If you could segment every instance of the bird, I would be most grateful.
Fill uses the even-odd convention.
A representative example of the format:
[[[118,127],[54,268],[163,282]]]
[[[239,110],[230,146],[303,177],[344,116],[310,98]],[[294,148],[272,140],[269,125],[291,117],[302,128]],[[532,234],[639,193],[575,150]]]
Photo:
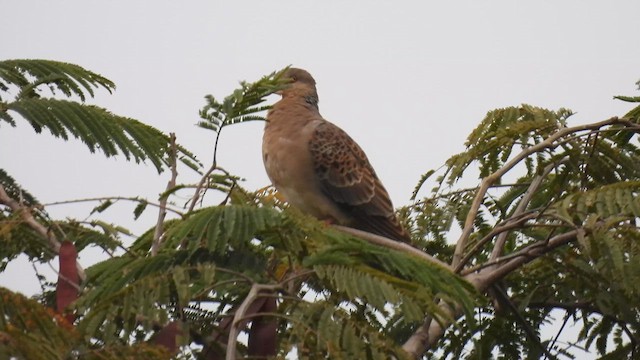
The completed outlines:
[[[282,97],[268,111],[263,135],[262,152],[265,170],[273,185],[290,206],[328,223],[341,225],[361,230],[401,242],[410,243],[410,236],[396,217],[390,197],[362,149],[345,131],[322,117],[319,111],[319,99],[314,78],[305,69],[289,68],[281,75],[287,82],[284,89],[277,92]]]

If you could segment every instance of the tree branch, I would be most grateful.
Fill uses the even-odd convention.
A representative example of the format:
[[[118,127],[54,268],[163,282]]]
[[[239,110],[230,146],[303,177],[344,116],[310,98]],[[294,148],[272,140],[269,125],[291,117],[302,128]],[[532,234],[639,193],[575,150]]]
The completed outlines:
[[[451,266],[428,254],[405,243],[360,230],[340,225],[332,225],[334,228],[367,241],[373,244],[379,245],[396,250],[411,254],[424,260],[430,263],[436,264],[445,268],[451,270]]]
[[[205,183],[211,173],[217,168],[217,164],[214,162],[210,168],[208,170],[202,177],[198,183],[196,187],[196,189],[193,196],[190,201],[188,212],[192,212],[194,209],[201,196],[200,194],[203,189]]]
[[[479,271],[478,276],[480,287],[478,290],[483,291],[491,285],[502,278],[523,265],[563,245],[576,240],[579,233],[585,231],[582,229],[578,229],[557,235],[548,240],[539,241],[507,256],[495,260],[495,264],[503,263],[495,268],[487,268]]]
[[[571,241],[576,240],[579,229],[564,234],[558,235],[550,239],[534,243],[509,256],[495,261],[495,265],[505,261],[507,262],[496,268],[490,268],[486,267],[478,273],[468,273],[464,278],[472,284],[477,291],[484,292],[492,285],[508,274],[524,264],[533,260],[548,252]],[[423,324],[403,345],[403,349],[417,358],[437,343],[451,323],[445,322],[440,323],[428,317]],[[462,310],[460,306],[453,308],[448,304],[441,301],[439,305],[443,312],[451,319],[458,319],[462,314]]]
[[[530,213],[525,215],[521,214],[518,215],[506,220],[503,225],[498,226],[476,243],[474,247],[466,253],[464,257],[454,269],[456,273],[460,272],[465,265],[485,244],[489,242],[497,235],[505,238],[509,231],[517,228],[521,228],[525,222],[538,216],[538,213]]]
[[[205,182],[208,178],[211,173],[217,168],[217,152],[220,135],[222,128],[226,120],[225,118],[220,127],[216,133],[216,137],[214,145],[213,157],[212,164],[208,171],[202,177],[197,186],[191,201],[188,212],[193,211],[197,203],[201,196],[200,193],[202,190]]]
[[[0,185],[0,203],[9,207],[12,211],[20,216],[23,222],[38,234],[42,238],[46,240],[48,246],[54,253],[59,254],[61,244],[57,239],[54,233],[50,231],[43,225],[35,219],[28,207],[21,204],[9,196],[2,185]],[[86,279],[86,273],[80,263],[76,261],[76,267],[80,278],[83,283]]]
[[[158,253],[161,243],[162,238],[164,221],[167,213],[166,208],[168,195],[162,197],[160,200],[160,205],[159,212],[151,248],[152,255],[156,255]],[[171,177],[167,185],[166,192],[172,189],[176,186],[177,172],[177,152],[176,137],[175,133],[170,133],[170,142],[169,159],[171,171]]]
[[[626,124],[625,120],[620,120],[617,116],[609,119],[594,123],[561,129],[548,137],[543,141],[527,148],[523,150],[499,169],[483,179],[480,185],[472,203],[468,214],[466,218],[462,233],[457,241],[452,263],[452,267],[456,267],[461,262],[467,241],[473,230],[473,225],[481,205],[488,189],[507,172],[513,168],[520,162],[530,155],[545,149],[557,147],[560,144],[554,144],[557,140],[570,134],[587,130],[595,130],[607,125],[620,124]]]
[[[558,162],[550,163],[544,168],[542,173],[536,176],[533,180],[515,209],[512,217],[517,217],[524,213],[533,196],[540,186],[544,178],[555,168],[562,163],[568,160],[568,157],[565,157]],[[501,255],[509,232],[503,232],[498,236],[490,257],[490,260],[494,260]]]
[[[49,206],[69,204],[98,201],[116,201],[123,200],[130,201],[138,203],[146,203],[149,205],[159,208],[161,207],[161,203],[154,203],[142,198],[134,197],[112,196],[107,196],[103,197],[88,198],[71,200],[60,201],[43,204],[41,205],[45,208]],[[166,210],[180,216],[184,216],[182,212],[177,210],[165,207],[165,211]]]

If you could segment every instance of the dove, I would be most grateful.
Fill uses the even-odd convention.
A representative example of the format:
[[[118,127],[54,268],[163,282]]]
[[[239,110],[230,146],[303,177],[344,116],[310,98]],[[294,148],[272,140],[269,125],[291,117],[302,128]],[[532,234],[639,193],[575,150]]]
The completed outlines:
[[[268,111],[263,137],[262,151],[264,165],[269,179],[288,204],[327,223],[337,224],[365,231],[398,241],[410,243],[410,238],[396,217],[390,197],[362,149],[345,131],[322,117],[318,106],[319,100],[314,78],[304,69],[288,68],[282,76],[289,81],[284,89],[278,92],[283,97]]]

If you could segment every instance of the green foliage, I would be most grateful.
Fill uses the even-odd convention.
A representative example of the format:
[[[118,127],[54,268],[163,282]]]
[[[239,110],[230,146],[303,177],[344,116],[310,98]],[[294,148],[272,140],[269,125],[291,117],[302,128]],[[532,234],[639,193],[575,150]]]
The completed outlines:
[[[337,304],[330,304],[321,301],[317,302],[296,304],[290,315],[292,325],[288,330],[289,335],[284,344],[283,355],[295,346],[299,359],[410,359],[407,355],[381,334],[370,323],[367,318],[357,317]],[[369,316],[374,317],[370,312]]]
[[[414,196],[430,182],[435,183],[430,195],[417,201],[408,214],[415,233],[436,241],[446,238],[456,226],[471,229],[463,252],[466,256],[462,269],[488,262],[499,237],[505,241],[500,253],[507,256],[540,246],[556,235],[576,231],[575,241],[553,252],[534,255],[536,260],[510,273],[503,283],[512,302],[517,305],[517,314],[504,307],[484,307],[474,323],[461,322],[458,328],[451,328],[445,337],[449,341],[441,347],[450,358],[489,359],[498,354],[500,358],[539,358],[545,348],[560,354],[571,354],[573,349],[554,343],[552,339],[537,339],[524,331],[528,327],[536,331],[549,322],[554,308],[565,312],[574,319],[584,321],[581,338],[587,346],[594,344],[600,354],[630,354],[638,349],[627,344],[638,334],[640,318],[638,299],[638,236],[640,163],[638,107],[623,117],[572,128],[565,121],[572,112],[562,109],[556,112],[525,105],[491,111],[468,138],[465,151],[450,158],[441,170],[427,172],[420,181]],[[470,176],[479,176],[488,186],[484,193],[482,187],[461,188],[457,184]],[[613,340],[617,348],[613,352],[605,346]],[[480,200],[476,213],[471,211],[476,200]],[[513,226],[503,233],[495,229]],[[628,96],[624,101],[636,101]]]
[[[0,355],[7,359],[13,356],[18,356],[24,359],[63,359],[65,354],[71,350],[74,342],[78,341],[79,336],[61,317],[57,316],[49,309],[45,308],[40,304],[21,295],[13,293],[7,289],[0,287],[0,315],[0,333],[4,339],[0,343]]]
[[[469,295],[474,292],[470,284],[452,274],[449,270],[398,251],[391,250],[376,246],[355,238],[349,238],[337,233],[330,234],[332,238],[316,250],[315,253],[305,258],[302,264],[319,272],[320,277],[330,281],[338,291],[352,301],[364,298],[367,304],[382,312],[385,306],[390,304],[409,309],[419,309],[437,317],[445,316],[436,303],[436,295],[443,299],[462,304],[467,311],[471,311],[474,304]],[[386,286],[390,292],[395,292],[398,297],[386,297],[382,300],[379,292]],[[407,313],[405,321],[412,323],[420,320],[423,316],[414,317]]]
[[[111,92],[116,86],[106,78],[75,65],[45,60],[0,60],[0,91],[9,92],[16,87],[17,93],[12,101],[7,102],[0,96],[0,120],[4,120],[14,127],[16,124],[11,112],[18,114],[32,126],[37,133],[47,128],[53,136],[68,140],[69,134],[85,143],[92,153],[99,149],[108,157],[123,154],[127,160],[133,159],[137,162],[148,160],[160,171],[168,165],[165,158],[170,146],[169,137],[156,129],[136,120],[116,115],[100,107],[72,101],[43,97],[41,89],[47,85],[53,94],[57,90],[67,97],[78,96],[83,103],[87,96],[94,97],[94,88],[102,87]],[[190,162],[198,162],[191,153],[182,147],[178,147],[182,158]]]
[[[98,74],[87,70],[77,65],[49,60],[38,60],[23,59],[19,60],[8,60],[0,61],[0,90],[8,91],[11,86],[17,86],[20,91],[15,99],[37,98],[41,97],[41,85],[46,85],[52,94],[59,90],[67,97],[76,96],[85,101],[87,95],[94,97],[94,88],[102,87],[111,93],[116,88],[114,83]]]
[[[521,149],[540,142],[552,133],[565,126],[567,118],[572,114],[569,110],[563,109],[552,111],[527,105],[523,105],[519,107],[511,107],[490,111],[485,118],[468,137],[465,145],[468,150],[450,158],[447,162],[447,183],[451,185],[463,176],[464,172],[472,162],[479,162],[480,179],[487,176],[501,167],[508,161],[514,150]],[[544,159],[544,154],[540,154],[534,159],[539,162]],[[528,171],[532,170],[532,162],[527,162]]]
[[[26,254],[35,261],[50,261],[56,253],[32,224],[34,220],[59,240],[72,240],[79,251],[91,246],[103,248],[111,257],[88,268],[79,299],[72,305],[78,320],[72,325],[43,305],[51,305],[50,294],[42,294],[37,302],[0,288],[0,357],[48,358],[206,358],[235,345],[239,356],[252,357],[250,347],[229,338],[234,328],[262,340],[247,323],[276,321],[278,358],[286,358],[293,350],[300,359],[409,359],[402,345],[424,326],[437,330],[429,348],[416,349],[427,358],[473,359],[558,358],[574,356],[572,347],[541,336],[541,330],[559,312],[582,327],[578,339],[608,359],[638,355],[637,337],[640,326],[640,230],[637,225],[640,215],[640,106],[631,110],[623,117],[570,128],[568,110],[553,111],[527,105],[491,110],[466,141],[466,150],[451,157],[440,169],[426,172],[413,192],[414,203],[398,212],[411,231],[417,248],[451,267],[415,254],[378,245],[347,234],[287,207],[269,187],[252,194],[239,186],[240,179],[219,167],[215,160],[207,173],[192,155],[154,128],[82,102],[97,88],[114,89],[112,82],[79,66],[43,60],[0,61],[0,119],[14,126],[16,113],[40,132],[47,128],[55,137],[81,139],[91,151],[101,150],[107,157],[119,154],[137,161],[150,161],[159,171],[180,160],[204,176],[187,210],[172,209],[177,216],[149,229],[128,246],[119,239],[128,230],[103,221],[51,220],[42,205],[1,169],[0,184],[10,198],[18,200],[18,211],[4,204],[0,209],[0,266],[4,267],[19,254]],[[251,83],[245,82],[221,102],[207,95],[199,126],[216,132],[216,143],[223,126],[263,119],[265,97],[286,86],[282,70]],[[193,186],[179,183],[161,192],[158,204],[138,197],[100,199],[90,214],[97,217],[122,198],[136,202],[133,215],[185,201],[182,192]],[[166,325],[179,322],[185,331],[170,335],[183,352],[171,354],[154,342]],[[202,200],[204,190],[218,190],[225,199],[213,207]],[[265,298],[276,299],[276,310],[256,306]],[[70,99],[44,97],[45,87]],[[617,97],[628,102],[638,102],[638,97]],[[418,197],[428,185],[432,187],[426,196]],[[460,186],[479,179],[480,185]]]
[[[588,229],[600,221],[612,218],[616,221],[620,221],[629,220],[640,217],[640,181],[622,181],[609,185],[604,185],[592,190],[574,193],[567,196],[562,200],[550,206],[548,214],[556,216],[569,223],[574,223],[581,224],[588,221],[587,228]]]
[[[211,95],[204,96],[207,103],[200,111],[200,117],[205,121],[200,121],[197,125],[203,128],[218,132],[225,126],[247,121],[266,120],[262,113],[271,107],[262,105],[266,97],[283,88],[288,80],[281,77],[288,68],[288,67],[263,77],[254,83],[240,82],[241,87],[237,89],[230,95],[226,97],[221,103]]]
[[[465,282],[444,269],[400,252],[389,253],[381,248],[336,232],[294,211],[280,212],[270,208],[244,205],[229,205],[201,209],[180,220],[174,220],[166,229],[162,251],[153,257],[144,252],[151,246],[150,233],[144,235],[135,246],[136,252],[104,261],[88,269],[89,282],[76,306],[80,313],[87,313],[78,324],[82,332],[102,339],[108,343],[119,343],[139,331],[148,332],[172,319],[188,316],[192,331],[203,337],[222,326],[222,321],[243,301],[253,282],[279,285],[285,288],[292,286],[284,274],[303,268],[313,269],[290,295],[298,294],[298,300],[286,296],[278,317],[297,318],[303,327],[317,327],[316,318],[299,313],[300,309],[311,309],[317,305],[329,311],[336,311],[336,306],[361,309],[353,312],[338,313],[345,322],[343,349],[335,353],[348,354],[360,351],[368,340],[364,338],[355,343],[354,336],[369,331],[368,321],[377,317],[379,330],[384,330],[386,321],[379,320],[402,312],[395,322],[409,328],[419,323],[426,312],[438,317],[443,317],[436,303],[436,295],[451,302],[461,300],[469,311],[473,306],[472,288]],[[372,345],[368,359],[382,358],[390,353],[400,353],[398,345],[387,340]],[[312,289],[321,289],[330,298],[309,303],[301,298]],[[289,234],[291,223],[307,223],[303,233]],[[313,351],[311,357],[326,353],[326,349],[334,340],[329,340]],[[371,339],[384,339],[382,333]]]
[[[54,254],[48,247],[45,241],[31,228],[25,225],[21,214],[12,212],[8,207],[4,208],[0,206],[0,271],[5,269],[9,262],[21,254],[25,254],[32,259],[51,259]],[[9,175],[2,169],[0,169],[0,184],[9,197],[20,204],[33,208],[34,216],[43,222],[48,221],[40,209],[38,200],[28,191],[21,186],[14,178]]]
[[[16,199],[20,202],[31,206],[39,204],[38,200],[29,192],[25,189],[12,177],[4,170],[0,168],[0,184],[11,199]]]
[[[232,205],[207,208],[191,213],[189,217],[172,226],[165,234],[165,246],[174,248],[183,243],[186,248],[193,250],[203,247],[212,252],[225,253],[230,247],[237,250],[247,246],[251,240],[261,232],[274,226],[280,222],[280,214],[272,209],[249,206],[240,206]]]

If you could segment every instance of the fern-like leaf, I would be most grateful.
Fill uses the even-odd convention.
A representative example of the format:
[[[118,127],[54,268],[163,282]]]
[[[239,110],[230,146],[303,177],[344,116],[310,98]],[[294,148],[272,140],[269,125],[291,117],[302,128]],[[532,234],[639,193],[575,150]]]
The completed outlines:
[[[88,96],[93,97],[95,88],[101,87],[111,92],[116,86],[109,80],[97,74],[76,65],[48,60],[0,60],[0,91],[9,92],[15,88],[18,93],[12,101],[3,102],[0,95],[0,119],[13,126],[17,125],[12,115],[17,114],[24,118],[38,134],[44,129],[48,130],[56,137],[68,140],[69,136],[75,137],[85,143],[92,153],[100,149],[107,157],[123,154],[127,160],[133,159],[137,162],[148,160],[160,171],[168,165],[166,157],[170,142],[169,137],[156,129],[133,119],[115,115],[102,108],[73,101],[44,97],[40,88],[47,85],[54,95],[56,90],[67,97],[78,96],[82,102]],[[179,157],[190,166],[199,164],[194,155],[182,147],[178,146]]]
[[[186,243],[188,248],[195,250],[202,247],[206,248],[210,251],[225,253],[230,245],[236,249],[247,247],[249,241],[257,236],[259,232],[276,225],[281,221],[280,214],[273,209],[248,206],[233,205],[206,208],[191,214],[188,218],[174,223],[165,235],[165,246],[174,248],[182,243]]]
[[[115,88],[115,84],[109,80],[98,74],[85,69],[77,65],[57,61],[33,59],[22,59],[18,60],[8,60],[0,61],[0,90],[8,90],[10,85],[17,86],[19,90],[18,99],[31,98],[40,98],[38,87],[45,85],[54,93],[58,90],[68,97],[77,96],[83,101],[89,96],[93,97],[95,88],[102,87],[111,93]]]
[[[289,337],[286,342],[297,347],[298,357],[302,359],[316,359],[320,358],[343,359],[364,359],[368,360],[381,359],[409,359],[408,355],[398,346],[373,329],[370,324],[362,318],[339,307],[329,302],[319,301],[312,303],[304,303],[296,304],[292,312],[289,316],[293,325],[288,329]],[[314,336],[309,336],[310,332]]]
[[[600,219],[615,217],[623,219],[630,219],[640,217],[640,181],[626,181],[604,186],[593,190],[584,192],[580,191],[572,194],[557,202],[550,207],[550,214],[554,214],[569,223],[577,222],[581,223],[591,216],[595,216]]]
[[[211,95],[207,95],[204,99],[208,102],[200,112],[200,117],[204,120],[197,124],[203,128],[219,132],[221,128],[225,126],[248,121],[264,120],[264,117],[257,114],[269,110],[270,106],[259,106],[264,100],[268,96],[283,88],[289,80],[281,77],[287,68],[270,74],[253,83],[241,82],[241,87],[237,89],[230,95],[220,102]]]
[[[99,149],[108,157],[123,154],[127,160],[133,159],[137,162],[148,160],[160,171],[166,166],[165,156],[169,145],[169,137],[152,127],[133,119],[118,116],[96,106],[90,106],[70,101],[53,99],[25,99],[8,104],[7,109],[21,115],[39,133],[44,129],[48,129],[52,135],[67,140],[70,134],[84,142],[92,153]],[[186,157],[193,158],[188,153]]]

